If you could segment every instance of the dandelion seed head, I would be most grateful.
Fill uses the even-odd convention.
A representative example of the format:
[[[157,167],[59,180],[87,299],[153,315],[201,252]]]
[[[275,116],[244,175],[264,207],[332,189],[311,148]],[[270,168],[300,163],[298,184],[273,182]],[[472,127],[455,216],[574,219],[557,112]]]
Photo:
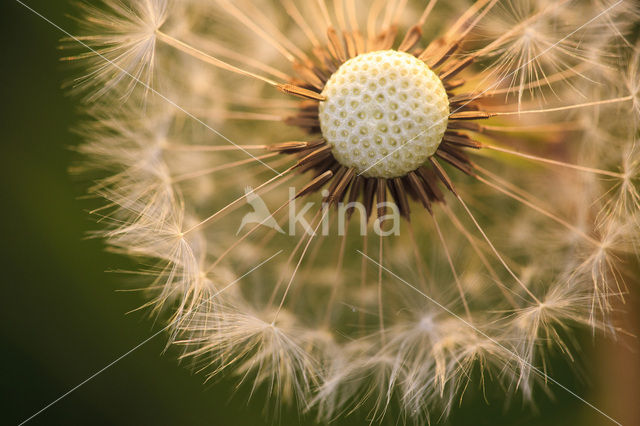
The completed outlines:
[[[78,130],[86,143],[77,149],[85,159],[74,169],[93,179],[89,190],[106,204],[94,211],[110,249],[140,260],[140,268],[130,274],[148,288],[146,307],[169,324],[169,340],[210,379],[233,375],[252,390],[266,389],[277,403],[291,402],[325,422],[356,413],[377,421],[398,410],[404,420],[418,424],[440,420],[459,407],[466,393],[497,385],[507,400],[516,391],[532,401],[536,387],[544,387],[549,355],[555,348],[571,359],[573,334],[578,327],[614,332],[610,316],[626,289],[623,261],[637,262],[640,219],[638,125],[638,52],[628,33],[637,16],[627,1],[617,9],[613,0],[438,1],[214,1],[105,1],[99,6],[87,6],[79,40],[95,49],[72,58],[84,71],[72,84],[81,91],[86,121]]]

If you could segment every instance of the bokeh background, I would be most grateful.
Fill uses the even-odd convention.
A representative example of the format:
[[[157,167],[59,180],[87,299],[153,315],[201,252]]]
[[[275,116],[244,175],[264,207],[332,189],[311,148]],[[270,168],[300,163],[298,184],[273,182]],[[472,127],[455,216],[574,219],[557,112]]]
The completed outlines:
[[[86,238],[88,233],[97,226],[87,212],[96,203],[82,198],[87,184],[69,175],[68,168],[77,158],[71,148],[80,142],[70,130],[78,116],[73,99],[66,97],[60,85],[74,74],[60,60],[59,41],[65,34],[14,0],[3,0],[0,10],[0,57],[2,61],[0,87],[0,279],[3,287],[0,296],[0,380],[2,391],[0,423],[17,425],[155,333],[162,325],[147,319],[142,311],[129,313],[143,303],[142,295],[124,291],[126,277],[107,271],[131,268],[126,259],[107,253],[100,241]],[[314,425],[312,417],[304,417],[259,393],[249,402],[247,388],[236,389],[236,381],[205,383],[205,377],[178,363],[176,351],[165,348],[165,336],[159,335],[28,422],[34,425],[267,425]],[[640,425],[640,349],[636,337],[621,335],[617,343],[584,335],[579,337],[578,362],[570,365],[559,360],[552,365],[552,376],[624,425]],[[607,425],[613,424],[570,394],[552,385],[553,396],[539,395],[537,407],[526,407],[514,400],[506,410],[499,396],[487,406],[480,396],[470,395],[447,424],[456,425]],[[72,4],[66,0],[23,0],[28,5],[64,29],[73,31]],[[631,273],[630,293],[619,317],[620,325],[631,334],[639,334],[638,274]],[[359,414],[335,424],[370,424]],[[397,424],[392,414],[389,424]]]

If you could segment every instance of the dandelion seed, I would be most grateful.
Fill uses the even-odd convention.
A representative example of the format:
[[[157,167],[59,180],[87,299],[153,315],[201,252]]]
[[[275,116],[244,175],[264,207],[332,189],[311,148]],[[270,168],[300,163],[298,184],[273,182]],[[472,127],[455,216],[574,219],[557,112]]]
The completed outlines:
[[[90,102],[108,93],[112,93],[119,86],[124,87],[120,95],[125,98],[141,83],[149,87],[152,82],[155,62],[156,30],[166,22],[168,0],[146,0],[129,4],[114,0],[105,2],[102,7],[81,3],[81,12],[87,19],[78,19],[78,23],[83,27],[84,34],[66,41],[65,47],[79,48],[77,40],[84,42],[95,50],[64,58],[70,61],[83,60],[86,65],[88,73],[73,81],[72,87],[82,90],[89,90],[93,93],[86,99]]]

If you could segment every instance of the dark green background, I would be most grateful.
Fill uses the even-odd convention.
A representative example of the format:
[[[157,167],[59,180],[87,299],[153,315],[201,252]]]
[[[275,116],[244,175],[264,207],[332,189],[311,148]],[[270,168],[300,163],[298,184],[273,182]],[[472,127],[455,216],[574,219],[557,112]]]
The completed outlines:
[[[126,260],[106,253],[100,241],[86,239],[86,233],[96,227],[86,211],[92,204],[81,199],[85,187],[66,172],[75,155],[67,148],[80,142],[69,131],[76,119],[74,102],[62,94],[61,83],[72,75],[59,61],[58,43],[64,34],[13,0],[3,0],[0,13],[2,73],[1,86],[0,220],[1,340],[0,378],[2,385],[1,424],[18,424],[154,333],[154,325],[140,313],[124,314],[142,304],[141,295],[120,292],[123,277],[104,271],[127,266]],[[206,385],[203,377],[178,364],[174,352],[163,354],[165,338],[162,334],[36,417],[28,424],[219,425],[252,425],[273,424],[264,413],[264,395],[260,394],[248,404],[245,391],[234,392],[233,381]],[[597,346],[587,337],[584,344],[584,376],[591,378],[585,383],[576,382],[569,370],[559,363],[552,375],[611,415],[629,425],[640,424],[635,400],[640,397],[639,357],[634,339],[622,344],[601,341]],[[541,397],[537,413],[516,403],[506,413],[499,398],[489,407],[471,401],[453,417],[452,424],[507,425],[609,425],[603,417],[560,389],[554,388],[555,402]],[[72,13],[68,2],[56,0],[30,0],[26,3],[68,31],[74,28],[65,13]],[[285,410],[280,418],[280,424],[313,424]],[[365,420],[354,416],[343,424],[366,424]],[[637,321],[622,317],[632,331]],[[633,303],[624,308],[633,311]]]

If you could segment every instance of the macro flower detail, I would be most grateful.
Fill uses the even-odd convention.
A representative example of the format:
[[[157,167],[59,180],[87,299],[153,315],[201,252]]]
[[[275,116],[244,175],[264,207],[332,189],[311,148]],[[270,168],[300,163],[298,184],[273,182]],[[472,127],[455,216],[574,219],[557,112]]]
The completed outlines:
[[[571,355],[574,331],[582,327],[611,336],[618,329],[610,316],[626,291],[625,266],[636,266],[640,204],[638,188],[639,51],[632,30],[640,15],[632,1],[461,0],[448,2],[392,0],[139,1],[104,0],[102,7],[83,7],[82,34],[65,42],[65,48],[91,49],[68,57],[87,72],[72,82],[82,98],[87,118],[78,130],[83,137],[81,173],[102,173],[89,190],[107,202],[97,213],[107,228],[101,233],[112,248],[141,261],[140,279],[148,285],[148,307],[169,325],[169,340],[184,350],[183,356],[212,377],[233,375],[327,421],[358,412],[380,422],[392,407],[415,424],[445,418],[467,394],[480,393],[488,385],[533,402],[535,388],[556,385],[548,360],[555,351]]]
[[[319,112],[322,133],[337,160],[346,167],[353,167],[358,174],[370,177],[394,178],[404,176],[418,168],[436,151],[444,135],[449,113],[449,104],[445,88],[439,79],[425,63],[406,53],[393,51],[362,54],[346,62],[331,76],[322,93],[328,100],[320,103]]]

